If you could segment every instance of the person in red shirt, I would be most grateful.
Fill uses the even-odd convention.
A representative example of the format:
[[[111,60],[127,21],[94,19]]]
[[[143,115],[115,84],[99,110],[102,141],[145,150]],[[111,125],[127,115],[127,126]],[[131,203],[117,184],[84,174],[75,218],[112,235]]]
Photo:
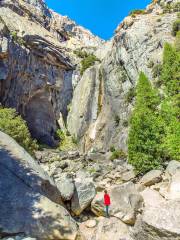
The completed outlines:
[[[109,217],[109,207],[111,203],[109,193],[108,195],[107,190],[105,190],[104,193],[104,203],[106,211],[106,217]]]

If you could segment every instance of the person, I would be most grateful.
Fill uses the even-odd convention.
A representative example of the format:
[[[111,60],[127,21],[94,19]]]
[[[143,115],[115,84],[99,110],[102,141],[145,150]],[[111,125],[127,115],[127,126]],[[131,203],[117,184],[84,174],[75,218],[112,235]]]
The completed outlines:
[[[109,207],[111,203],[109,193],[108,195],[107,190],[105,190],[104,193],[104,202],[106,214],[106,217],[109,217]]]

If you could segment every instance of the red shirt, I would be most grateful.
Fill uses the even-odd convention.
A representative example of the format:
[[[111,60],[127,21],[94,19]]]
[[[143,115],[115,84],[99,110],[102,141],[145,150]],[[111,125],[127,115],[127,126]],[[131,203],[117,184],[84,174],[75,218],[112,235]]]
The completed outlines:
[[[110,196],[108,194],[104,194],[104,204],[105,206],[109,206],[111,204],[110,200]]]

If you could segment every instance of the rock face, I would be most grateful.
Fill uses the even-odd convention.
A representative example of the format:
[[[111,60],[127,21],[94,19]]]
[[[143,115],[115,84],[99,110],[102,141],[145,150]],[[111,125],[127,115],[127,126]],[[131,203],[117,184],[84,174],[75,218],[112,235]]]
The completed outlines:
[[[116,34],[112,41],[112,45],[108,50],[100,66],[101,72],[99,80],[100,87],[96,89],[96,95],[99,95],[99,102],[95,104],[93,103],[92,104],[91,93],[89,99],[86,95],[83,99],[85,86],[89,86],[88,92],[93,93],[96,85],[92,84],[95,82],[95,78],[91,71],[85,72],[83,77],[76,89],[75,89],[72,101],[72,107],[68,117],[69,120],[68,125],[68,130],[81,139],[81,143],[84,147],[84,151],[88,151],[93,149],[97,149],[101,151],[106,151],[113,145],[117,148],[127,151],[127,144],[128,122],[133,105],[133,96],[129,98],[129,93],[132,92],[135,86],[140,72],[143,71],[152,81],[152,69],[149,63],[153,63],[155,65],[161,62],[162,58],[163,46],[165,42],[173,42],[175,38],[171,35],[172,25],[177,16],[177,13],[173,12],[169,14],[160,15],[163,10],[160,5],[160,1],[156,1],[146,13],[147,14],[141,14],[134,17],[128,16],[117,29]],[[74,103],[81,97],[81,104],[87,106],[86,108],[81,107],[81,115],[77,109],[77,105]],[[80,132],[79,122],[81,122],[82,127]],[[91,113],[94,112],[93,119]],[[72,118],[74,122],[72,124]]]
[[[143,200],[142,198],[135,188],[134,184],[130,182],[117,186],[114,186],[108,190],[111,197],[110,215],[116,217],[120,219],[125,223],[132,225],[135,223],[136,217],[137,212],[141,209]],[[103,193],[97,193],[97,194],[93,201],[91,205],[92,210],[96,215],[101,216],[99,215],[104,215]]]
[[[0,237],[15,235],[20,233],[43,240],[48,239],[60,239],[75,240],[77,233],[77,226],[65,208],[57,203],[61,203],[61,198],[57,188],[48,176],[35,161],[31,158],[27,152],[22,148],[11,138],[0,131],[0,203],[2,207],[0,209]]]
[[[72,52],[73,48],[69,43],[71,38],[67,35],[72,35],[71,40],[74,39],[74,44],[78,43],[86,47],[87,45],[92,47],[97,46],[102,42],[99,38],[94,36],[88,31],[77,25],[72,21],[65,17],[60,16],[49,10],[43,1],[33,1],[3,0],[0,4],[0,103],[6,106],[16,108],[19,113],[27,120],[28,125],[33,137],[37,138],[38,140],[51,146],[56,145],[55,133],[57,126],[57,121],[62,114],[64,121],[68,112],[67,107],[71,100],[73,89],[72,84],[74,76],[73,72],[74,68],[75,58]],[[71,49],[67,49],[68,45]]]
[[[179,219],[180,215],[180,210],[179,212],[180,202],[178,201],[168,201],[170,202],[163,203],[156,206],[147,207],[144,212],[142,216],[138,220],[135,227],[134,234],[134,238],[140,240],[145,240],[143,239],[152,240],[179,240],[180,238],[180,225]]]

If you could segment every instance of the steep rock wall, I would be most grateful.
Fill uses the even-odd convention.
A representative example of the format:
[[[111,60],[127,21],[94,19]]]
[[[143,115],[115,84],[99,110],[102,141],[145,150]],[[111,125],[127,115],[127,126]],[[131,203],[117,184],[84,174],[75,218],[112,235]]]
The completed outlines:
[[[177,13],[172,11],[172,12],[163,14],[162,1],[149,5],[144,14],[127,17],[118,27],[114,36],[111,49],[109,50],[101,64],[102,73],[103,91],[99,89],[103,95],[103,103],[100,112],[92,122],[88,118],[82,126],[86,125],[86,129],[82,127],[80,134],[76,125],[74,126],[72,131],[72,120],[68,123],[70,132],[72,132],[80,141],[86,151],[96,149],[102,151],[107,151],[112,145],[127,152],[128,121],[133,107],[133,98],[130,100],[128,96],[135,86],[140,72],[143,71],[152,81],[152,68],[149,67],[150,63],[157,64],[162,61],[163,46],[165,42],[173,42],[174,38],[171,34],[173,23],[177,17]],[[69,114],[69,119],[73,118],[74,123],[80,122],[80,116],[77,111],[75,102],[76,100],[76,95],[82,96],[83,87],[77,87],[74,93],[72,108]],[[84,79],[85,77],[87,82],[94,82],[94,77],[87,70],[82,78],[84,83]],[[87,115],[85,111],[93,112],[97,106],[91,105],[92,109],[88,108],[85,109],[84,115]],[[84,104],[88,96],[85,96],[84,103],[81,98],[81,103],[79,107],[83,112]],[[170,1],[173,3],[176,1]],[[91,100],[91,95],[89,97]]]

